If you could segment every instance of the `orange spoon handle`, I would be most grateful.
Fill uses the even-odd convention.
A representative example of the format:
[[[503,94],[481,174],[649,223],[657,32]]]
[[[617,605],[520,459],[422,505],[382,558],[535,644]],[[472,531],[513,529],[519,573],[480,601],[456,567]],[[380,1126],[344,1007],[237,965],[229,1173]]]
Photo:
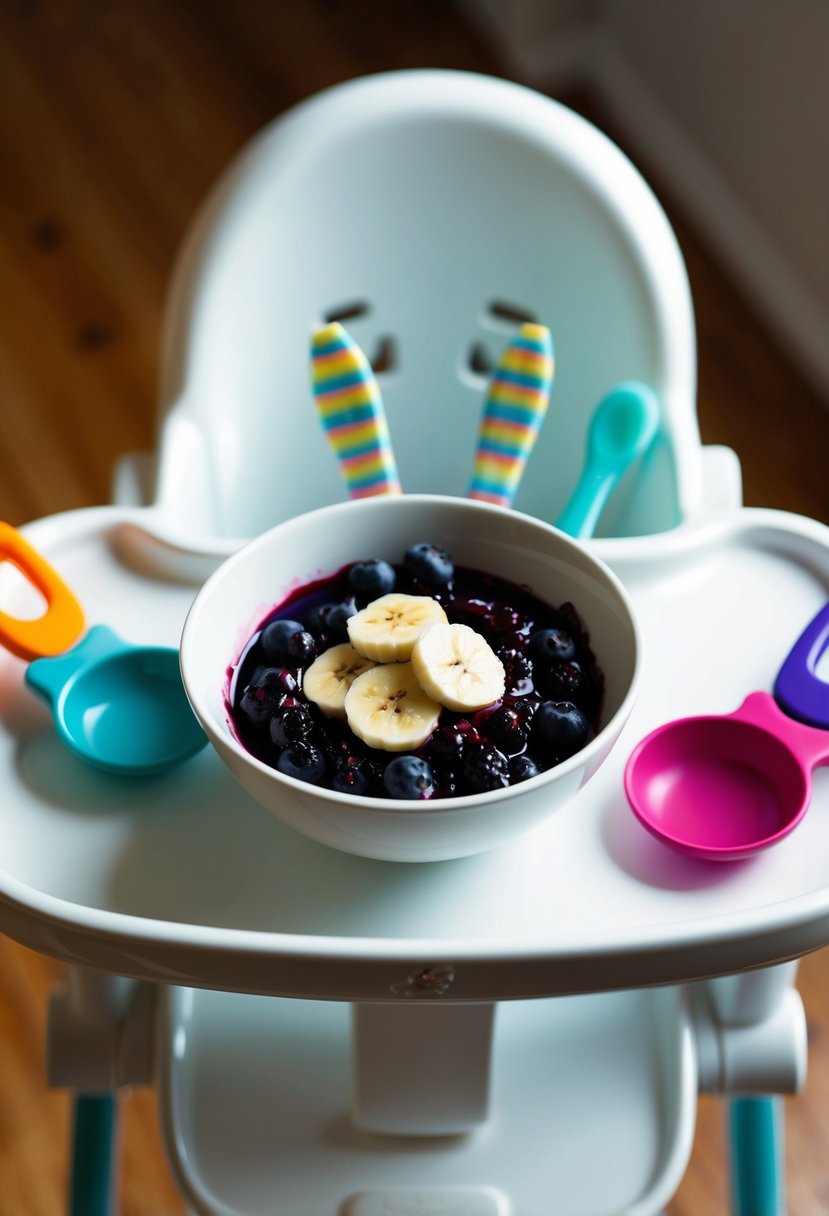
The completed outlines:
[[[45,558],[34,549],[19,531],[7,523],[0,521],[0,561],[10,561],[46,601],[46,612],[34,619],[21,619],[0,610],[0,644],[20,658],[30,662],[36,659],[62,654],[74,644],[85,630],[85,620],[83,610],[75,595]]]

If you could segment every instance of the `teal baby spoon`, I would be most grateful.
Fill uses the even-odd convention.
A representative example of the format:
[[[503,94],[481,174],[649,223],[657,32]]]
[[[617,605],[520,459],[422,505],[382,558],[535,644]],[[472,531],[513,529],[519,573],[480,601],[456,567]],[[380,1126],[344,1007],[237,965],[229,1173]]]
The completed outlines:
[[[659,404],[654,391],[642,382],[629,381],[618,384],[600,401],[589,424],[585,465],[573,494],[555,523],[558,528],[572,536],[582,538],[592,536],[601,513],[611,492],[634,461],[643,455],[655,436],[659,420]]]

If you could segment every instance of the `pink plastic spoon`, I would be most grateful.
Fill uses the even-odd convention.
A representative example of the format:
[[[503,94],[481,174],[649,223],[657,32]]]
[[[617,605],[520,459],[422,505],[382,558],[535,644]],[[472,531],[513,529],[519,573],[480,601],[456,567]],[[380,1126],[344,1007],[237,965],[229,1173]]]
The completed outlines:
[[[802,820],[811,800],[811,773],[817,766],[829,764],[829,686],[816,675],[817,664],[829,644],[829,603],[808,626],[787,657],[775,682],[775,698],[764,692],[752,692],[731,715],[681,718],[659,727],[640,742],[629,757],[625,772],[625,792],[636,817],[653,835],[683,853],[708,860],[740,860],[783,839]]]

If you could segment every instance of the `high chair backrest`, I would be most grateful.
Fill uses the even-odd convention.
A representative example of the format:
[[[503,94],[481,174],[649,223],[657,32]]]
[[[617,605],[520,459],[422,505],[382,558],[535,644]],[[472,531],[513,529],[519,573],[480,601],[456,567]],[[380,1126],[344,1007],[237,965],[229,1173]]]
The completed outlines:
[[[642,534],[672,528],[691,512],[700,493],[693,315],[684,264],[665,214],[638,172],[607,137],[566,107],[513,83],[472,74],[432,70],[382,74],[337,86],[300,105],[262,131],[238,156],[207,199],[180,254],[168,305],[163,362],[157,503],[181,531],[245,538],[306,509],[346,498],[343,483],[315,413],[308,375],[311,330],[328,320],[340,319],[377,368],[404,490],[465,495],[489,370],[523,318],[549,325],[555,346],[556,375],[546,421],[515,502],[517,508],[553,522],[574,486],[583,461],[587,425],[598,400],[619,380],[640,379],[653,386],[663,406],[661,433],[643,464],[626,478],[602,518],[602,535]]]

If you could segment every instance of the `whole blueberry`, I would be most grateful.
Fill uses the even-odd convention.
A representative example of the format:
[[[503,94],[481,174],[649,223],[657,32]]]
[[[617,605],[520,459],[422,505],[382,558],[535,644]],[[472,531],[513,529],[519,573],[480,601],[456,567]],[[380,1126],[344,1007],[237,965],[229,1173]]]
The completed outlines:
[[[563,630],[554,628],[536,630],[530,637],[528,648],[529,655],[534,661],[548,666],[556,662],[565,662],[575,658],[576,648],[571,636]]]
[[[532,731],[533,741],[538,748],[561,759],[571,756],[585,745],[590,735],[590,723],[584,712],[570,701],[546,701],[538,709],[533,717]]]
[[[465,750],[462,762],[462,777],[473,794],[506,787],[510,784],[507,758],[494,746],[482,743],[468,745]]]
[[[396,572],[389,562],[381,559],[371,559],[353,564],[348,573],[348,584],[361,601],[369,602],[393,591],[396,583]]]
[[[414,544],[406,551],[403,564],[408,573],[416,580],[430,587],[446,587],[454,578],[454,565],[451,558],[447,552],[434,544],[423,542]]]
[[[394,758],[387,764],[384,774],[384,787],[390,797],[400,799],[422,799],[428,797],[434,790],[433,773],[428,763],[420,757],[409,755],[401,755]]]
[[[288,646],[290,640],[293,635],[303,631],[303,625],[295,620],[285,619],[277,619],[265,626],[260,636],[260,643],[263,653],[268,660],[275,664],[287,665],[289,661]]]
[[[538,775],[540,771],[535,761],[527,754],[527,753],[523,753],[515,756],[509,761],[509,771],[510,779],[512,784],[517,784],[529,779]]]
[[[329,601],[325,603],[316,605],[310,612],[306,619],[306,627],[318,641],[322,636],[327,636],[328,626],[328,618],[331,611],[335,605]]]
[[[288,662],[304,668],[310,664],[317,656],[317,645],[313,636],[309,631],[302,629],[293,634],[288,640],[286,648]]]
[[[328,614],[326,623],[327,631],[331,639],[337,642],[344,642],[348,639],[347,623],[350,618],[356,614],[357,610],[354,598],[332,605]]]
[[[251,681],[245,688],[239,701],[239,708],[251,724],[258,726],[265,726],[280,708],[286,695],[292,690],[285,687],[284,670],[280,668],[265,668],[261,667],[256,670]]]
[[[282,773],[308,783],[319,784],[326,776],[327,764],[324,754],[316,747],[306,741],[298,741],[290,744],[282,751],[277,760],[276,767]]]

